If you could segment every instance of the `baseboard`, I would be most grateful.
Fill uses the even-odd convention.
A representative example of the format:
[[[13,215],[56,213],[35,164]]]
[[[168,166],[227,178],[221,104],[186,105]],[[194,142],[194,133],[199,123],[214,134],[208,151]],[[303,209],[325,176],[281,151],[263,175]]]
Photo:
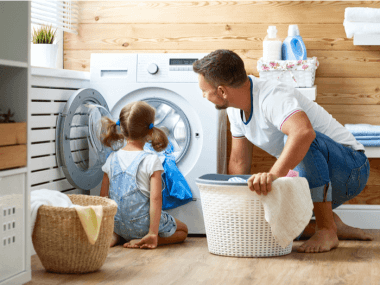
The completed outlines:
[[[35,255],[36,253],[36,251],[35,250],[32,242],[30,238],[30,247],[28,247],[32,250],[30,252],[31,256]]]
[[[350,226],[351,226],[363,229],[380,229],[380,205],[342,205],[334,210],[334,212],[339,215],[343,222]]]

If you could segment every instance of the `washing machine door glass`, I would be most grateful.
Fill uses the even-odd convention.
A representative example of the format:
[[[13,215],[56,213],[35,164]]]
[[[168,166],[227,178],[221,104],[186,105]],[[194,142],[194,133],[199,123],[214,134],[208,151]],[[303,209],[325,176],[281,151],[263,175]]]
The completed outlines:
[[[58,136],[56,140],[57,144],[57,164],[62,167],[63,172],[68,180],[74,187],[85,190],[89,190],[97,186],[102,179],[103,175],[101,168],[105,162],[108,154],[113,150],[106,147],[101,143],[100,138],[104,131],[101,124],[101,117],[107,117],[112,118],[105,100],[101,94],[95,90],[91,89],[82,89],[72,95],[66,104],[62,114],[59,114],[56,132]]]
[[[170,142],[168,148],[164,151],[167,153],[171,153],[175,158],[177,163],[181,160],[186,153],[190,144],[191,134],[190,125],[187,118],[185,114],[178,106],[171,102],[164,99],[156,98],[149,98],[144,100],[149,104],[156,109],[156,113],[154,125],[164,131],[168,138]]]

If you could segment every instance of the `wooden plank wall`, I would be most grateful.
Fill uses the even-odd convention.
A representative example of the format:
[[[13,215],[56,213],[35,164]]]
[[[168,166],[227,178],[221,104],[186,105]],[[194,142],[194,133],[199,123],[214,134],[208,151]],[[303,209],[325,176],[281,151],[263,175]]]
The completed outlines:
[[[346,38],[343,25],[345,7],[363,7],[380,8],[379,1],[260,1],[200,1],[125,1],[121,2],[105,1],[80,1],[80,16],[79,35],[64,33],[64,68],[82,71],[90,71],[90,54],[102,52],[138,52],[142,53],[183,52],[209,52],[221,48],[233,50],[243,58],[248,73],[257,76],[256,62],[262,55],[262,44],[268,25],[277,25],[278,37],[285,38],[289,24],[298,24],[301,35],[305,42],[309,57],[316,56],[321,64],[316,73],[317,102],[333,115],[341,123],[361,123],[380,124],[380,46],[354,46],[352,39]],[[371,172],[369,181],[364,191],[349,203],[358,204],[380,204],[380,158],[370,159]],[[259,149],[255,148],[251,172],[267,171],[274,162],[273,158]],[[228,141],[229,147],[231,138],[229,134]]]

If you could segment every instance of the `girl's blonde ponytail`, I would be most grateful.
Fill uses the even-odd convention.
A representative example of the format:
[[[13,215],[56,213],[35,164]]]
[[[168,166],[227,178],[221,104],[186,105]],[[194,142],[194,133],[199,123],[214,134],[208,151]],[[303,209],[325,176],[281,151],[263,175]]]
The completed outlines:
[[[168,144],[168,139],[166,135],[161,129],[154,127],[152,129],[153,133],[152,134],[152,141],[151,143],[154,150],[158,152],[165,150]]]
[[[112,148],[112,145],[117,142],[123,142],[124,138],[123,134],[119,133],[117,129],[117,123],[107,117],[102,117],[101,122],[102,126],[101,127],[102,130],[100,139],[103,144],[108,147]]]

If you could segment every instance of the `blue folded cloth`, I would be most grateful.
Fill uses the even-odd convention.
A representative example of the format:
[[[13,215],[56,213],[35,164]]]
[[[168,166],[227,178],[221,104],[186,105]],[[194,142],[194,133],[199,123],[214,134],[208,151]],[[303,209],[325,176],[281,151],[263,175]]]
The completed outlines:
[[[355,137],[358,136],[380,136],[380,127],[379,125],[361,124],[345,124],[345,126]]]
[[[380,138],[376,140],[356,140],[364,146],[371,147],[375,147],[380,146]]]
[[[360,141],[364,140],[362,141],[375,140],[380,140],[380,135],[378,136],[354,136],[356,140]]]

